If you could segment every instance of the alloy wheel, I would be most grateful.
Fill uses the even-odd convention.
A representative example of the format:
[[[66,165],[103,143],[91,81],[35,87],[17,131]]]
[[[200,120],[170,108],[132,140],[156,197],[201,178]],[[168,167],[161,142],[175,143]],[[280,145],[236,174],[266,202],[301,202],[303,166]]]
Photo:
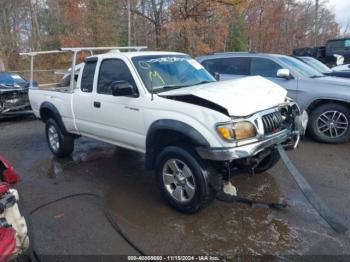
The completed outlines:
[[[182,203],[186,203],[192,200],[195,194],[196,189],[195,180],[194,176],[190,168],[182,161],[178,159],[171,159],[164,163],[162,172],[164,185],[168,193],[176,200]]]
[[[327,111],[321,114],[317,119],[317,128],[319,132],[326,136],[330,138],[336,138],[340,137],[346,133],[348,129],[349,123],[349,121],[345,114],[339,111],[333,110],[329,111]]]
[[[58,151],[59,147],[59,138],[58,133],[55,127],[51,125],[48,129],[48,137],[51,148],[56,152]]]

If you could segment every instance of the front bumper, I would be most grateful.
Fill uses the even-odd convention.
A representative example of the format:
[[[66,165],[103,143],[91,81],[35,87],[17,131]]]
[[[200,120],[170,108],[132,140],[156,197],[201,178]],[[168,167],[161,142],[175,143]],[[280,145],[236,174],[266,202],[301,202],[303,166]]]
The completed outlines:
[[[218,161],[230,161],[254,156],[268,148],[274,147],[275,145],[282,144],[285,148],[287,150],[295,149],[298,145],[300,140],[300,136],[304,135],[307,123],[307,113],[304,111],[303,113],[295,117],[294,121],[295,123],[293,130],[285,129],[275,134],[265,137],[260,141],[245,145],[236,147],[222,148],[197,147],[196,150],[199,155],[202,159]]]

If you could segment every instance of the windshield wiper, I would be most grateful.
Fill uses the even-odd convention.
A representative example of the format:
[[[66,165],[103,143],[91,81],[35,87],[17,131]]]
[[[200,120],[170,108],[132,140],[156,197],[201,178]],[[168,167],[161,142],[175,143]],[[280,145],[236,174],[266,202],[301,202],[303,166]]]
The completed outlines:
[[[167,85],[163,86],[158,89],[152,89],[157,93],[168,91],[174,89],[182,88],[184,87],[188,87],[188,85]]]
[[[169,85],[161,86],[163,87],[159,88],[159,91],[155,89],[154,89],[157,93],[160,92],[169,91],[169,90],[187,87],[203,84],[214,82],[216,81],[212,81],[206,80],[204,81],[202,81],[194,84],[186,85]],[[166,89],[168,90],[165,90]]]
[[[209,83],[216,82],[216,81],[209,80],[206,80],[199,82],[195,84],[192,85],[197,85]]]

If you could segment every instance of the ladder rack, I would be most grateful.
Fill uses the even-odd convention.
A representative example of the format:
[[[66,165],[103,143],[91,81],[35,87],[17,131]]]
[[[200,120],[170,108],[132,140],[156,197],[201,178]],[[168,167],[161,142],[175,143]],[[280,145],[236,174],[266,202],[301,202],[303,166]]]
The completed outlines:
[[[19,55],[24,56],[29,56],[30,58],[30,88],[32,88],[33,83],[34,61],[34,57],[38,55],[51,54],[64,53],[71,52],[72,54],[71,78],[70,85],[71,90],[75,89],[74,88],[75,80],[74,82],[75,67],[76,63],[77,53],[83,51],[89,51],[93,56],[93,51],[105,51],[110,50],[108,51],[114,50],[119,52],[123,50],[133,50],[140,51],[144,49],[147,49],[147,46],[126,46],[120,47],[116,46],[118,47],[69,47],[61,48],[57,50],[46,51],[42,51],[24,52],[19,54]]]

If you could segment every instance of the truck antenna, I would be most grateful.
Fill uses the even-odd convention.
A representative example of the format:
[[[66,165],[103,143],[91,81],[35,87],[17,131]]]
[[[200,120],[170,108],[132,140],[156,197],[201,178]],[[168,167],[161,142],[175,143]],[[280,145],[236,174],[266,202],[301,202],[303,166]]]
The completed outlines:
[[[154,95],[153,84],[153,76],[152,71],[150,71],[151,81],[151,91],[150,89],[151,93],[151,101],[155,100],[154,99]]]

